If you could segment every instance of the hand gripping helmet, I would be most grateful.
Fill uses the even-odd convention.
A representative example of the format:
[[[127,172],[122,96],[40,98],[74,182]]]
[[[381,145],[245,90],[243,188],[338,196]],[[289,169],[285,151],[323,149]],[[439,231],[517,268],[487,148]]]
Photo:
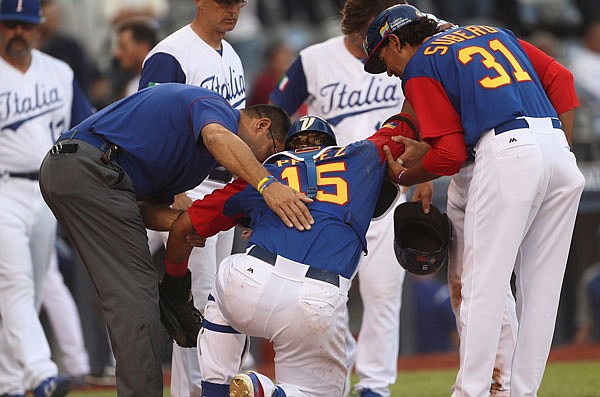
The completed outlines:
[[[288,131],[285,144],[285,149],[288,150],[294,149],[288,145],[289,140],[296,135],[306,132],[313,131],[320,132],[328,136],[329,138],[324,146],[333,146],[337,145],[335,134],[327,121],[317,116],[308,115],[299,118],[293,123]]]
[[[426,275],[434,273],[448,262],[449,250],[449,245],[451,237],[451,226],[447,214],[442,214],[436,206],[431,205],[429,214],[424,214],[421,202],[405,202],[397,207],[394,214],[394,249],[397,260],[404,269],[411,273],[418,275]]]

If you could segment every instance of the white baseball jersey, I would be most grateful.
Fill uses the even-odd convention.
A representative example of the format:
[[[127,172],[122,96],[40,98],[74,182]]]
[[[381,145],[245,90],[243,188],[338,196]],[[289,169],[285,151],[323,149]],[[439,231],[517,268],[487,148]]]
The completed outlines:
[[[308,103],[308,114],[320,116],[328,121],[334,130],[338,145],[345,145],[372,135],[388,117],[400,112],[404,99],[400,79],[383,74],[375,75],[364,73],[362,60],[352,55],[344,44],[344,36],[339,36],[320,43],[310,46],[300,52],[299,56],[283,77],[271,95],[272,103],[281,106],[290,114],[295,113],[304,101]],[[393,211],[390,210],[370,224],[366,237],[370,253],[362,259],[358,269],[360,294],[364,304],[363,318],[357,345],[348,329],[346,337],[348,367],[356,360],[355,368],[359,377],[358,390],[368,389],[384,397],[390,396],[389,385],[395,382],[397,371],[397,358],[399,334],[399,319],[402,285],[405,273],[391,253],[393,249]],[[405,201],[403,194],[396,203]]]
[[[157,44],[147,56],[144,62],[139,89],[165,82],[175,82],[200,86],[219,93],[235,108],[240,109],[246,106],[246,94],[244,72],[241,60],[231,45],[223,39],[220,53],[205,42],[192,30],[189,24],[173,33]],[[192,250],[188,265],[192,273],[192,291],[196,307],[203,311],[216,274],[217,264],[231,253],[234,236],[233,229],[207,239],[205,248]],[[195,349],[186,349],[173,345],[171,384],[171,394],[176,397],[199,396],[201,376],[197,356]],[[193,200],[198,199],[225,185],[228,172],[221,172],[226,176],[219,181],[213,172],[207,179],[194,189],[185,193]]]
[[[22,73],[0,58],[0,76],[2,76],[2,84],[0,90],[0,172],[28,172],[37,171],[42,160],[60,133],[70,127],[71,119],[71,106],[73,98],[73,72],[67,64],[36,50],[32,50],[32,63],[26,73]]]
[[[338,145],[345,145],[358,140],[364,139],[374,133],[385,119],[392,115],[400,112],[404,99],[400,80],[395,77],[390,77],[385,74],[373,75],[364,72],[361,60],[353,56],[344,45],[344,36],[338,36],[321,43],[313,45],[301,51],[296,63],[288,70],[271,97],[273,103],[283,107],[289,114],[293,114],[305,99],[308,105],[308,114],[320,116],[328,121],[335,132]],[[302,79],[306,83],[303,89]]]
[[[153,48],[144,61],[140,88],[145,88],[153,83],[176,82],[200,86],[219,93],[228,100],[232,107],[239,109],[245,107],[246,95],[244,73],[241,60],[231,45],[226,41],[222,39],[222,55],[206,43],[192,30],[190,25],[187,25],[168,36]],[[180,70],[173,70],[178,66]],[[156,62],[158,67],[153,67]],[[171,72],[175,74],[166,75]]]

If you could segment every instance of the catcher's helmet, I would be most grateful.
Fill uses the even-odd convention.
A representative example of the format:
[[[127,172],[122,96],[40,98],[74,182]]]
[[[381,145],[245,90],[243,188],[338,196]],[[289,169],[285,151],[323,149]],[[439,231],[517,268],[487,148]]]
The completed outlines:
[[[447,215],[440,212],[438,208],[432,205],[429,214],[424,214],[421,202],[405,202],[397,207],[394,214],[394,249],[396,257],[401,266],[409,272],[418,275],[425,275],[434,273],[448,262],[449,246],[451,235],[451,226]]]
[[[333,146],[337,145],[336,137],[328,122],[322,118],[317,116],[308,115],[299,118],[293,123],[288,131],[285,144],[286,151],[294,148],[288,147],[289,140],[295,135],[310,131],[320,132],[328,136],[328,143],[324,146]]]

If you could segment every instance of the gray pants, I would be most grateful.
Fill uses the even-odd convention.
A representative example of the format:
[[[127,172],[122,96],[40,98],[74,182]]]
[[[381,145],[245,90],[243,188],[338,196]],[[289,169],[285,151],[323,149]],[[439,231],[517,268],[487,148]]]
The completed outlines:
[[[130,179],[115,161],[104,163],[100,160],[102,154],[98,148],[75,139],[63,142],[78,143],[78,149],[73,153],[49,153],[43,161],[40,170],[40,183],[43,196],[80,255],[96,289],[108,327],[110,337],[117,364],[116,370],[118,397],[162,397],[163,380],[159,354],[162,328],[160,321],[158,302],[158,275],[148,248],[147,237]]]

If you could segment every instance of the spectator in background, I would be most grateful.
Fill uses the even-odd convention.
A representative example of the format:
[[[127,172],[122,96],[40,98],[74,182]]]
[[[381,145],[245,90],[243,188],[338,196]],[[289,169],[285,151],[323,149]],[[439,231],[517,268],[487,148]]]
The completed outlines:
[[[146,56],[157,43],[157,30],[150,21],[134,19],[124,22],[117,27],[116,47],[114,55],[118,62],[121,70],[128,80],[116,88],[118,98],[122,98],[136,92],[138,89],[142,68],[143,62]]]
[[[264,68],[257,77],[252,87],[248,100],[248,105],[261,104],[269,103],[269,96],[287,69],[293,62],[295,55],[291,48],[283,42],[275,42],[268,47],[265,53],[264,59],[266,60],[266,64]]]
[[[583,29],[582,42],[582,47],[575,50],[570,60],[570,66],[573,74],[578,95],[581,102],[581,111],[584,121],[590,128],[591,132],[587,139],[590,145],[590,153],[593,158],[600,159],[600,80],[599,76],[600,66],[600,18],[589,22]]]
[[[578,89],[578,93],[583,97],[587,97],[596,101],[600,100],[600,80],[598,77],[598,71],[600,71],[600,19],[589,22],[584,28],[582,38],[583,47],[573,55],[571,68],[573,72],[576,85]]]
[[[94,68],[88,57],[87,53],[80,42],[70,35],[59,31],[60,26],[62,22],[59,7],[55,0],[41,0],[41,6],[44,19],[40,27],[40,39],[38,45],[40,50],[50,55],[66,62],[73,70],[77,81],[84,92],[88,93],[91,86],[92,78],[94,75]]]
[[[128,20],[140,18],[144,18],[154,20],[157,22],[161,22],[166,16],[168,9],[168,4],[167,0],[105,0],[102,2],[104,5],[104,15],[108,23],[113,26],[117,26]]]

